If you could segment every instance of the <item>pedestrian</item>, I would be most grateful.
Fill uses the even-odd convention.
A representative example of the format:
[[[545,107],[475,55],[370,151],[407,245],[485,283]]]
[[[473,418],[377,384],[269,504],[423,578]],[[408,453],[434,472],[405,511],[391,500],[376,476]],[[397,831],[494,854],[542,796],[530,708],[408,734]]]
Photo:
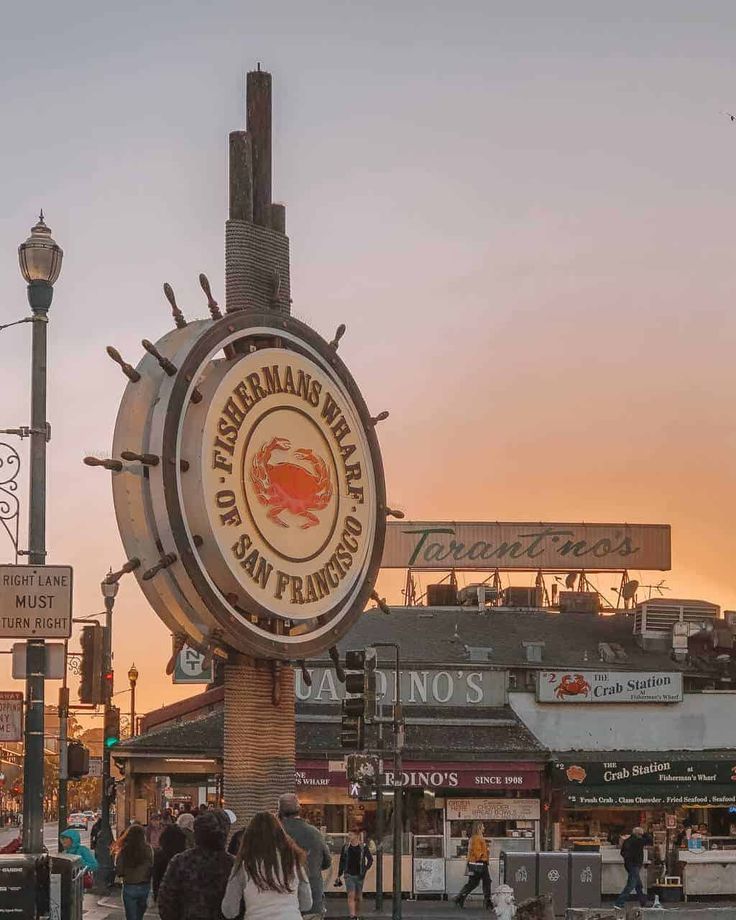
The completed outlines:
[[[332,863],[331,853],[319,831],[300,816],[301,807],[297,796],[293,794],[284,794],[278,800],[278,816],[286,832],[306,854],[306,869],[312,893],[312,906],[304,916],[305,920],[321,920],[324,906],[324,892],[322,872],[330,868]]]
[[[160,844],[160,839],[164,826],[161,815],[155,811],[150,816],[146,830],[146,840],[155,850]]]
[[[623,890],[615,901],[615,907],[623,908],[629,894],[636,893],[642,907],[646,906],[647,900],[644,894],[640,875],[644,862],[644,855],[645,845],[643,828],[638,826],[633,828],[631,835],[624,840],[620,851],[624,861],[624,867],[627,872],[627,880]]]
[[[489,871],[489,850],[485,835],[485,829],[482,822],[476,822],[472,827],[471,836],[468,844],[467,863],[467,870],[468,880],[454,900],[458,907],[463,908],[466,898],[480,883],[482,886],[485,908],[489,909],[491,905],[491,881]]]
[[[176,855],[187,849],[187,840],[184,831],[174,823],[164,826],[160,836],[159,847],[155,850],[152,877],[152,888],[154,902],[158,899],[159,887],[171,859]]]
[[[80,832],[76,829],[72,828],[64,831],[60,836],[60,840],[64,853],[70,855],[76,855],[80,857],[86,870],[93,872],[98,869],[98,863],[94,855],[89,848],[81,844]]]
[[[221,905],[234,860],[225,850],[227,835],[227,818],[212,812],[197,817],[194,826],[194,847],[172,856],[158,890],[158,907],[161,920],[221,920]]]
[[[373,863],[373,857],[368,846],[362,843],[359,833],[354,830],[349,833],[348,842],[342,847],[335,884],[338,888],[344,875],[344,877],[350,918],[359,918],[361,914],[362,900],[362,894],[365,876]]]
[[[194,830],[195,818],[190,812],[184,812],[176,819],[176,825],[185,833],[188,848],[194,846]]]
[[[97,842],[102,826],[102,819],[101,815],[98,815],[93,824],[90,833],[90,847],[92,851],[96,851]]]
[[[115,858],[115,875],[122,878],[123,882],[122,896],[126,920],[142,920],[146,910],[151,886],[151,878],[154,859],[153,848],[147,843],[145,829],[139,824],[131,824],[110,849]]]
[[[303,912],[312,908],[311,888],[306,871],[306,854],[286,833],[283,826],[271,812],[260,812],[255,815],[242,835],[241,845],[222,902],[222,914],[229,919],[238,917],[244,901],[246,920],[301,920]]]

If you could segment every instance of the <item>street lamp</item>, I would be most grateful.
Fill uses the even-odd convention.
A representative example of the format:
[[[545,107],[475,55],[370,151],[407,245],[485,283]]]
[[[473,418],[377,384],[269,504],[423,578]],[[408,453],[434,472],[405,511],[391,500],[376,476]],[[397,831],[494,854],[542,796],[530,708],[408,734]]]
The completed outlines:
[[[136,686],[139,674],[134,662],[128,672],[128,679],[130,684],[131,696],[131,737],[135,737],[136,733],[136,720],[135,698]]]
[[[41,213],[38,223],[32,228],[29,238],[18,249],[20,269],[27,284],[28,299],[33,316],[30,448],[30,480],[28,564],[40,567],[46,563],[45,523],[46,499],[46,446],[50,431],[46,417],[47,314],[53,297],[53,286],[60,274],[63,252],[53,239]],[[44,737],[45,669],[45,644],[43,639],[32,639],[26,643],[26,703],[23,820],[23,850],[27,853],[41,853],[43,849]]]

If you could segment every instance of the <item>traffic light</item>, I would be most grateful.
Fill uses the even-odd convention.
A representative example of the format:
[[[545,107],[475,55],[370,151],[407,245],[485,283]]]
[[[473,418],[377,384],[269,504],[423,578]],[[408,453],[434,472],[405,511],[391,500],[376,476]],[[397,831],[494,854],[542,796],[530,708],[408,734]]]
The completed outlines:
[[[376,696],[376,653],[373,648],[362,650],[347,651],[345,659],[346,678],[345,683],[346,694],[351,694],[342,701],[342,716],[340,738],[341,746],[361,750],[365,745],[365,724],[372,722],[375,716]]]
[[[102,701],[105,705],[110,704],[113,695],[114,671],[110,668],[105,671],[102,676]]]
[[[81,640],[82,654],[81,669],[81,680],[79,690],[79,697],[82,703],[95,705],[105,702],[103,695],[103,678],[105,662],[104,648],[105,629],[98,624],[83,626]]]
[[[120,711],[118,707],[112,706],[107,706],[105,712],[104,739],[104,744],[105,748],[110,749],[120,742]]]
[[[68,743],[67,751],[67,771],[70,779],[78,779],[87,775],[89,771],[89,750],[80,742],[75,740]]]

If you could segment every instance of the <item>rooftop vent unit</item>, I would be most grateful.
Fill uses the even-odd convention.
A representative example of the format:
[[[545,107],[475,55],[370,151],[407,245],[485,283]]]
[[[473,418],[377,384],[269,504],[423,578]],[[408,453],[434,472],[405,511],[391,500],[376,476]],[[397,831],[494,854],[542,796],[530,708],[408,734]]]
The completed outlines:
[[[655,638],[664,634],[670,636],[675,625],[679,623],[706,624],[719,619],[720,607],[705,601],[668,599],[658,598],[641,603],[636,607],[633,632],[636,636]]]
[[[456,606],[458,602],[457,590],[456,586],[450,583],[440,583],[438,584],[432,584],[427,586],[427,606],[434,607],[439,607]]]
[[[490,647],[481,647],[469,646],[465,646],[468,657],[471,662],[487,662],[492,659],[493,649]]]
[[[471,584],[461,589],[458,593],[458,601],[460,605],[471,607],[477,606],[479,610],[484,610],[488,604],[492,604],[497,602],[500,596],[499,589],[488,584]]]
[[[543,600],[543,589],[541,586],[529,587],[524,587],[510,586],[504,590],[504,602],[506,607],[527,608],[538,608],[542,606]]]
[[[543,650],[546,642],[539,640],[531,640],[529,641],[522,641],[522,644],[526,652],[526,660],[531,663],[541,663],[543,658]]]
[[[559,591],[559,608],[561,613],[586,613],[595,614],[599,613],[600,607],[600,599],[598,593],[594,591]]]

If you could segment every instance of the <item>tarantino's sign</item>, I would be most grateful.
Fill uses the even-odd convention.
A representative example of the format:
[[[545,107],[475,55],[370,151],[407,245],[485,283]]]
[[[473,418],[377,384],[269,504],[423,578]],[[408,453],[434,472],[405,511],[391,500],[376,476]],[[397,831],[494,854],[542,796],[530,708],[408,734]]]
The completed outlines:
[[[568,761],[555,763],[555,775],[570,787],[605,787],[609,785],[630,786],[671,784],[678,787],[708,785],[731,785],[736,792],[736,759],[723,761],[683,760],[677,761],[664,758],[632,761],[582,762]]]
[[[543,671],[538,673],[537,686],[537,701],[547,703],[674,703],[682,701],[683,695],[682,673],[676,672],[597,672],[590,671],[571,673],[560,671]]]
[[[210,526],[235,577],[263,609],[293,619],[312,620],[349,601],[368,562],[373,544],[376,504],[370,453],[361,422],[352,403],[319,366],[304,356],[281,349],[262,349],[240,360],[220,381],[206,417],[203,442],[203,483]]]
[[[566,571],[617,571],[630,568],[645,570],[669,570],[671,566],[671,533],[669,525],[476,522],[390,522],[387,526],[386,539],[382,564],[383,568],[452,569],[487,571],[494,568],[530,570],[540,569]]]

